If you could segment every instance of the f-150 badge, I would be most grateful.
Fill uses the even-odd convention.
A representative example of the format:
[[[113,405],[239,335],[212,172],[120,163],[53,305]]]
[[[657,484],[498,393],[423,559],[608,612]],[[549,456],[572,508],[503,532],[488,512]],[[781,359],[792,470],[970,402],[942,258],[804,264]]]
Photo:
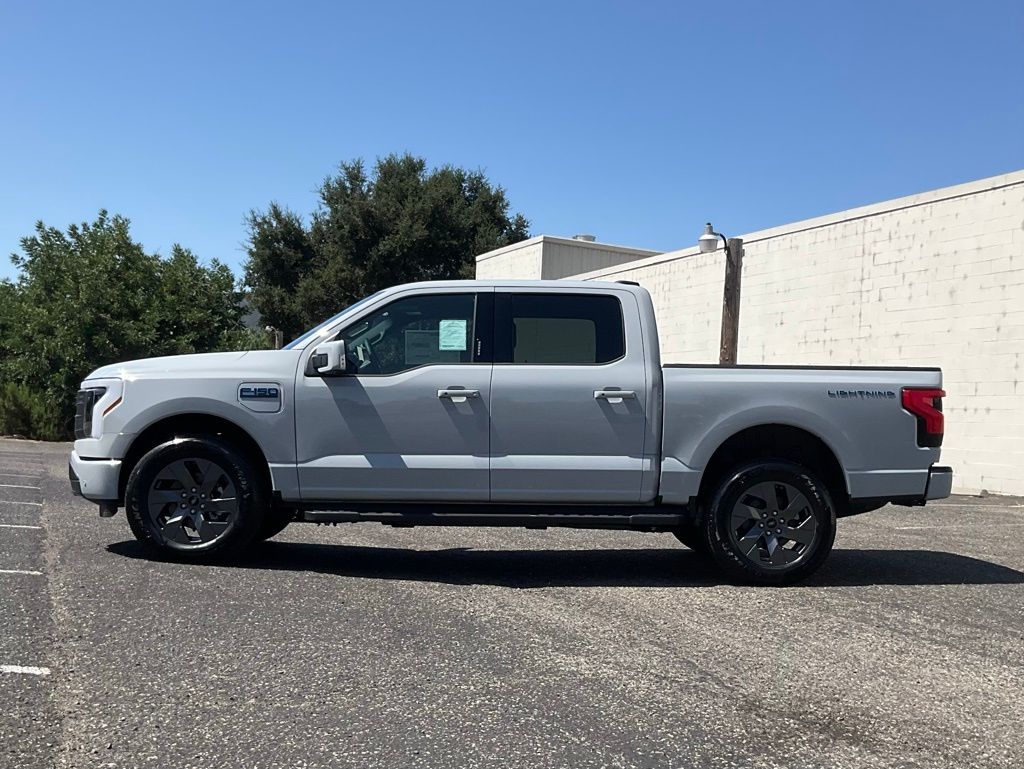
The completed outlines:
[[[280,397],[279,388],[275,387],[259,386],[242,386],[239,391],[239,395],[240,399],[276,399]]]
[[[272,413],[280,411],[282,406],[282,391],[278,383],[266,382],[246,382],[239,385],[237,393],[237,397],[240,404],[251,411],[266,413]]]

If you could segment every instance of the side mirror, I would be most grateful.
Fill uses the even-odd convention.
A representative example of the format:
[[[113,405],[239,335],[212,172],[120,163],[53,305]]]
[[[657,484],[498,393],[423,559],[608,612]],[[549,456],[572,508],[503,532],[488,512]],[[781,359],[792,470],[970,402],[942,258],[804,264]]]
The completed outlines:
[[[340,376],[346,374],[346,354],[344,341],[332,341],[318,344],[308,359],[305,374],[307,376],[323,377]]]

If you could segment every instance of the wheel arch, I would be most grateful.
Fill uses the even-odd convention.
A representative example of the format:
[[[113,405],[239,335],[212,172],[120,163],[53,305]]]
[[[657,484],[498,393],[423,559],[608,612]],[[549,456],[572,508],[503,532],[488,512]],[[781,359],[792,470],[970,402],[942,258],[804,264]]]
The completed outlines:
[[[793,461],[803,465],[820,476],[827,486],[839,515],[844,512],[849,502],[848,480],[836,453],[823,438],[804,428],[782,423],[767,423],[748,427],[734,433],[720,444],[711,455],[702,472],[698,495],[699,499],[706,499],[725,473],[744,462],[768,458],[773,458]]]
[[[216,435],[243,452],[253,461],[266,484],[265,488],[272,491],[273,483],[268,460],[259,444],[248,431],[223,416],[198,412],[187,412],[162,417],[139,432],[128,447],[121,464],[118,487],[118,499],[123,502],[128,479],[138,462],[148,451],[169,440],[187,435]]]

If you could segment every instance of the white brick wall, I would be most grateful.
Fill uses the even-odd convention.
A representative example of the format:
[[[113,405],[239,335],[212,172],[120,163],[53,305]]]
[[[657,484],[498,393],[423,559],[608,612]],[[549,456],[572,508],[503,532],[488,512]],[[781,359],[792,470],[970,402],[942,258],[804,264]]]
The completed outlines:
[[[746,235],[740,322],[739,362],[865,365],[938,365],[943,368],[947,415],[943,459],[955,468],[957,491],[1024,495],[1024,172],[1019,172]],[[579,275],[585,279],[636,280],[651,291],[658,314],[665,362],[713,362],[717,360],[723,267],[723,252],[704,256],[689,248]]]

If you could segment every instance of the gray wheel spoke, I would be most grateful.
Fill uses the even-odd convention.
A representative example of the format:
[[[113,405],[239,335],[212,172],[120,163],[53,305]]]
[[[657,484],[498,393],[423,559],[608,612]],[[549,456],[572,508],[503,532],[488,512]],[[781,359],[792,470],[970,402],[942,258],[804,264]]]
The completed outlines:
[[[741,496],[741,500],[749,500],[756,504],[749,505],[753,511],[760,512],[761,507],[768,507],[775,504],[775,493],[774,484],[768,483],[759,483],[750,488]]]
[[[178,481],[184,491],[189,492],[195,485],[195,480],[192,476],[184,461],[175,461],[165,468],[165,473],[169,473],[171,478]]]
[[[796,527],[788,526],[782,527],[782,536],[786,538],[797,542],[804,545],[809,545],[813,541],[814,535],[813,518],[807,518]]]
[[[232,514],[237,510],[238,500],[234,497],[222,497],[224,498],[207,499],[202,501],[204,507],[200,508],[205,512],[221,514]]]
[[[744,555],[750,557],[753,552],[757,549],[763,532],[759,529],[749,532],[739,540],[739,545]]]
[[[732,515],[732,523],[734,528],[738,529],[745,523],[750,520],[759,520],[759,513],[754,509],[748,507],[741,502],[735,506]]]
[[[788,519],[792,517],[797,513],[805,509],[809,504],[805,496],[802,493],[796,492],[790,496],[789,504],[785,508],[781,510],[782,514]]]
[[[169,503],[179,504],[182,502],[181,491],[177,490],[156,489],[152,489],[149,493],[148,501],[150,506],[163,506]]]
[[[773,565],[786,565],[793,562],[798,559],[800,554],[793,550],[779,546],[772,552],[770,560]]]
[[[201,514],[196,516],[195,521],[195,527],[202,541],[205,542],[211,541],[221,535],[226,529],[230,521],[217,521],[211,520]]]
[[[736,529],[749,520],[760,521],[762,515],[771,505],[771,497],[767,496],[772,490],[770,484],[761,483],[754,486],[741,495],[732,513],[733,524]]]
[[[202,470],[200,492],[204,494],[209,495],[224,476],[223,470],[209,461]]]
[[[165,539],[182,544],[189,544],[191,540],[184,528],[183,524],[187,521],[187,517],[182,515],[175,515],[167,520],[161,527],[161,534]]]

